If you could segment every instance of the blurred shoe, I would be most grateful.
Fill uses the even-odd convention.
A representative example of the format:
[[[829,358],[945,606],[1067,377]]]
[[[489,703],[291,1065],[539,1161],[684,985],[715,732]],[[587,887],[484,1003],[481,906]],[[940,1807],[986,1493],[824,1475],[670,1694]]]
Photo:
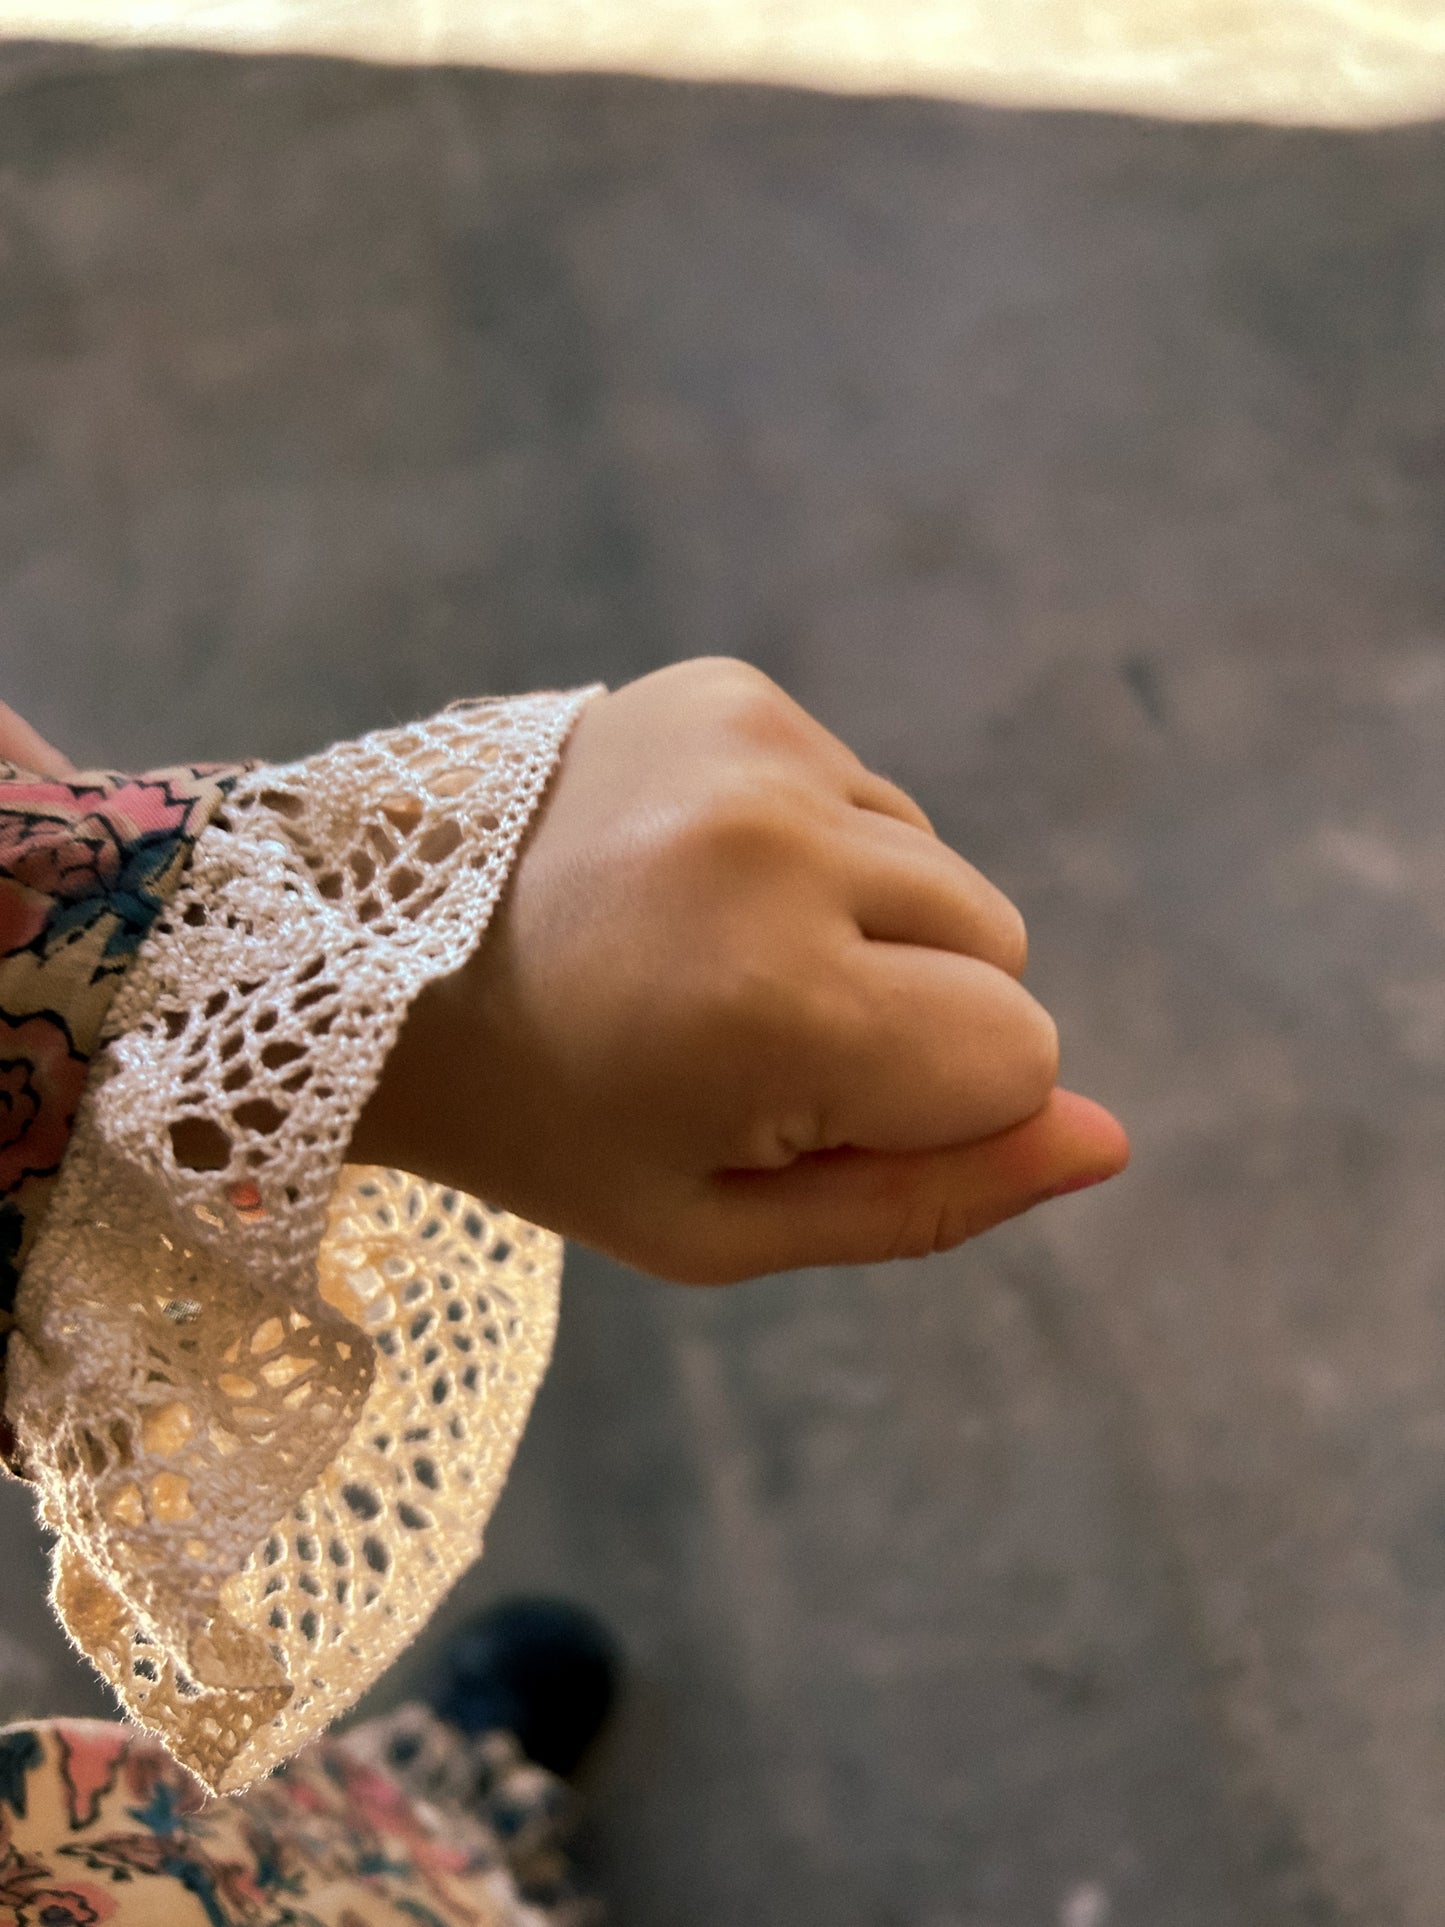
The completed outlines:
[[[621,1667],[619,1646],[604,1623],[587,1609],[562,1599],[524,1598],[498,1602],[464,1624],[449,1640],[427,1701],[440,1718],[469,1737],[498,1730],[514,1733],[524,1756],[562,1777],[572,1774],[603,1727],[616,1698]]]

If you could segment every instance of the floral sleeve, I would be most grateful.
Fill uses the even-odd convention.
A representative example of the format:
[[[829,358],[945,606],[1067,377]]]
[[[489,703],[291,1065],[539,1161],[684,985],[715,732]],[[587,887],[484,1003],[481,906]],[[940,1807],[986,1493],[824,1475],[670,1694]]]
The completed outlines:
[[[97,770],[53,781],[0,761],[0,1349],[8,1337],[21,1268],[32,1247],[69,1140],[92,1054],[121,979],[180,879],[196,840],[247,765],[194,764],[137,776]]]

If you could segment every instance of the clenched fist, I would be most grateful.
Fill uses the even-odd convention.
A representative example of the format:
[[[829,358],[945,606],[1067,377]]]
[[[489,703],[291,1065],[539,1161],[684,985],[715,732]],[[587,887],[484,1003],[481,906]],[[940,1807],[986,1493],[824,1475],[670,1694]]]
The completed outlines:
[[[1096,1104],[1057,1089],[1056,1027],[1020,982],[1027,952],[1023,921],[1008,899],[935,835],[924,813],[758,671],[730,658],[681,661],[594,700],[580,715],[484,939],[464,969],[421,992],[350,1146],[353,1161],[394,1164],[456,1186],[667,1280],[715,1284],[815,1264],[872,1262],[946,1249],[1051,1195],[1117,1173],[1129,1156],[1122,1128]]]

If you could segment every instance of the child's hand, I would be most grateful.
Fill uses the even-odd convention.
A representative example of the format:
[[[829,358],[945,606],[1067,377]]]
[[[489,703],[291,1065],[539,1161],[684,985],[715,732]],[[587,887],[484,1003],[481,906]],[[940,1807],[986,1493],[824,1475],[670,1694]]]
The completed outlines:
[[[1005,897],[935,835],[922,812],[756,669],[726,658],[679,662],[595,700],[582,712],[483,942],[464,970],[421,993],[350,1147],[354,1161],[393,1163],[456,1186],[661,1277],[703,1284],[828,1263],[867,1262],[944,1250],[1055,1193],[1122,1170],[1129,1153],[1122,1127],[1096,1104],[1058,1089],[1054,1023],[1019,983],[1027,946],[1021,917]]]
[[[0,760],[11,762],[31,773],[45,777],[63,779],[75,773],[74,767],[65,756],[51,746],[22,718],[5,704],[0,703]]]

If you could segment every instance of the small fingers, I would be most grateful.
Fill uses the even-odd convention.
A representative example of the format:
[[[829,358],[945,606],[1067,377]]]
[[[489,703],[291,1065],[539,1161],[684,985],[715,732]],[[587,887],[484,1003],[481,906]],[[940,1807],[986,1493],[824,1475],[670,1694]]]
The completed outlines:
[[[987,1140],[926,1151],[891,1153],[845,1148],[800,1159],[780,1172],[719,1172],[708,1182],[702,1226],[680,1267],[666,1272],[683,1282],[722,1283],[813,1266],[885,1262],[947,1250],[1063,1191],[1116,1176],[1128,1163],[1129,1145],[1122,1128],[1103,1107],[1074,1093],[1057,1090],[1035,1118]]]
[[[848,880],[852,910],[862,935],[877,941],[924,946],[980,959],[1015,978],[1023,976],[1029,946],[1023,917],[1009,898],[953,849],[898,817],[850,810],[846,822],[842,859]]]
[[[850,773],[847,787],[850,801],[860,809],[893,818],[935,836],[932,823],[915,799],[899,785],[860,764]]]
[[[982,961],[942,950],[858,939],[845,959],[843,988],[819,1001],[821,1017],[807,1052],[796,1060],[797,1102],[790,1117],[772,1120],[778,1155],[739,1158],[738,1163],[778,1165],[792,1155],[845,1145],[883,1151],[918,1151],[983,1138],[1019,1123],[1043,1108],[1057,1079],[1058,1032],[1047,1012],[1011,976]]]

